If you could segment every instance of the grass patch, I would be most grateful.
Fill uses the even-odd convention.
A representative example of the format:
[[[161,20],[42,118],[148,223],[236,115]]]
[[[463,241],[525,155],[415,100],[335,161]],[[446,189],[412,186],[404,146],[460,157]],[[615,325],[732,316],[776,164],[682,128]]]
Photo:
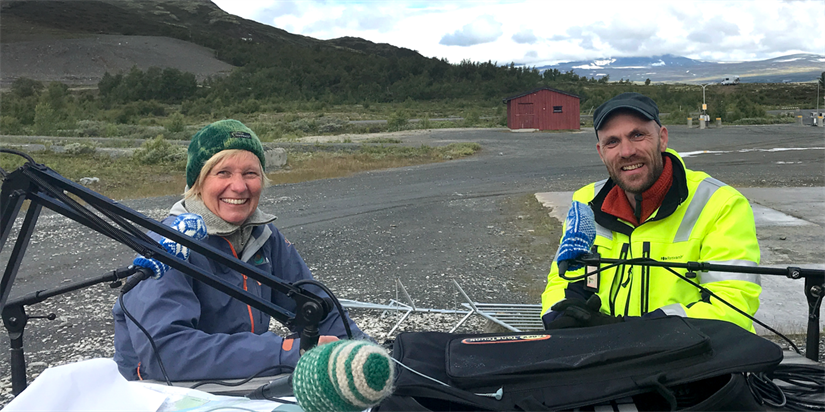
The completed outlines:
[[[132,199],[177,194],[181,194],[185,185],[185,163],[163,163],[152,165],[139,164],[130,157],[112,158],[104,154],[81,154],[75,155],[59,153],[42,152],[28,154],[37,162],[45,165],[68,179],[76,182],[85,177],[97,177],[100,181],[87,186],[92,190],[113,199]],[[21,157],[4,153],[0,157],[0,167],[9,173],[22,165],[26,160]]]
[[[66,178],[76,182],[85,177],[97,177],[100,181],[87,186],[92,190],[116,200],[181,194],[185,185],[185,160],[159,161],[154,164],[145,164],[132,157],[111,158],[107,155],[94,153],[76,154],[54,153],[49,151],[30,154],[37,163],[44,164]],[[338,152],[294,152],[289,154],[289,169],[268,173],[274,184],[291,183],[348,176],[361,171],[392,168],[443,161],[469,156],[482,149],[477,143],[458,143],[440,147],[363,146],[359,152]],[[21,157],[4,153],[0,157],[0,168],[10,173],[26,161]]]
[[[517,279],[514,283],[521,290],[514,290],[513,293],[526,295],[527,302],[534,303],[541,302],[541,295],[546,286],[546,280],[562,234],[561,230],[562,226],[561,222],[549,215],[550,210],[542,205],[536,198],[534,193],[508,198],[501,205],[502,211],[517,234],[512,243],[507,247],[519,250],[519,255],[523,257],[525,264],[511,268],[511,274]]]
[[[296,183],[306,181],[349,176],[362,171],[385,169],[439,162],[469,156],[482,149],[478,143],[456,143],[441,147],[422,146],[418,147],[372,146],[362,146],[361,151],[352,153],[340,151],[336,152],[321,151],[309,152],[291,152],[288,157],[289,169],[267,174],[274,184]]]
[[[759,118],[744,118],[733,121],[731,124],[736,125],[757,125],[780,124],[792,124],[797,122],[796,118],[790,117],[761,117]]]
[[[402,143],[402,140],[401,140],[397,138],[375,137],[377,138],[371,138],[364,140],[364,143],[387,144],[395,144]]]

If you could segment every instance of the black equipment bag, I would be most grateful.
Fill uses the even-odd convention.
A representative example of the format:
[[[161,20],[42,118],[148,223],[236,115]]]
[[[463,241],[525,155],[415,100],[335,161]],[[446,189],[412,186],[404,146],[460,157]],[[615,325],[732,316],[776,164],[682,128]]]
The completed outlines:
[[[438,332],[403,333],[398,336],[393,347],[393,356],[411,369],[450,385],[446,386],[398,366],[394,393],[373,411],[441,411],[560,410],[587,407],[631,397],[639,410],[765,410],[754,400],[742,373],[771,371],[783,360],[781,347],[728,322],[674,317],[656,319],[638,320],[595,327],[521,333],[477,334],[453,334]],[[477,394],[493,394],[502,389],[500,399]]]

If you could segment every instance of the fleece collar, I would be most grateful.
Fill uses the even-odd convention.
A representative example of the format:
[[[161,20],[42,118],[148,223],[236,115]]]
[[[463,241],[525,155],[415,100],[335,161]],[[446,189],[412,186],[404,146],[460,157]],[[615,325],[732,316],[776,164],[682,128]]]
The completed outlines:
[[[662,154],[671,160],[672,170],[672,183],[654,216],[646,221],[654,221],[663,219],[671,215],[689,196],[687,183],[685,166],[683,162],[676,152],[669,149]],[[623,222],[617,217],[603,211],[602,207],[608,194],[616,184],[609,178],[605,184],[590,203],[591,207],[594,212],[596,222],[600,225],[606,228],[629,236],[635,228]]]
[[[177,202],[170,211],[170,215],[179,215],[183,213],[194,213],[202,216],[206,225],[208,235],[217,235],[225,238],[230,242],[237,253],[241,253],[245,248],[251,236],[253,229],[257,226],[268,224],[277,219],[275,216],[262,212],[258,207],[242,225],[236,225],[225,221],[210,211],[200,198],[190,198]]]
[[[672,184],[672,161],[667,157],[663,155],[663,170],[656,182],[642,194],[640,204],[636,204],[636,211],[631,205],[624,190],[617,185],[609,192],[602,205],[602,211],[617,217],[633,224],[637,226],[648,219],[659,207]],[[640,212],[640,220],[637,220],[635,212]]]

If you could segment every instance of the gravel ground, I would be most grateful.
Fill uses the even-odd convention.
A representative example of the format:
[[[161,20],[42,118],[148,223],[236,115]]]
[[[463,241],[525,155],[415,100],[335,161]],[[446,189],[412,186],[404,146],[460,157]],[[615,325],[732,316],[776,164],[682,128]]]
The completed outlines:
[[[134,65],[144,71],[151,67],[170,67],[194,74],[201,80],[209,76],[228,74],[234,67],[215,58],[213,53],[210,49],[180,40],[166,37],[149,36],[97,35],[92,37],[54,40],[56,39],[13,42],[0,44],[0,53],[3,57],[0,67],[0,86],[7,87],[17,78],[22,77],[34,78],[44,82],[57,81],[72,85],[86,85],[95,86],[107,71],[112,74],[120,72],[127,73]]]

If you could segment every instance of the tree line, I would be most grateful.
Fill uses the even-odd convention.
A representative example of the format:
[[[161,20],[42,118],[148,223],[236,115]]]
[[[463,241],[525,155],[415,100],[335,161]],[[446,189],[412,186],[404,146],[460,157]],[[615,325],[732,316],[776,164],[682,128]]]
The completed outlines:
[[[50,128],[66,126],[80,120],[100,120],[123,124],[135,123],[146,116],[164,117],[173,112],[201,119],[283,110],[283,106],[304,101],[316,109],[337,105],[361,105],[366,109],[371,103],[454,102],[459,106],[492,107],[501,106],[503,98],[541,87],[550,87],[580,96],[581,111],[586,114],[617,93],[636,91],[648,95],[658,103],[661,111],[682,119],[699,109],[702,101],[702,87],[682,84],[637,84],[621,79],[616,83],[605,76],[598,79],[552,69],[541,72],[535,68],[464,60],[457,64],[436,58],[364,56],[347,51],[316,47],[310,50],[288,47],[277,48],[257,43],[235,43],[234,48],[218,47],[222,59],[243,65],[226,76],[209,78],[199,84],[193,74],[170,68],[162,69],[154,67],[144,71],[134,67],[126,73],[106,73],[97,85],[97,92],[70,93],[66,85],[59,83],[44,84],[38,81],[24,78],[17,79],[0,101],[0,131],[13,134],[25,128],[44,133]],[[710,115],[728,120],[765,116],[765,106],[808,106],[814,101],[809,85],[792,85],[739,84],[732,89],[719,86],[708,87],[706,95]]]

